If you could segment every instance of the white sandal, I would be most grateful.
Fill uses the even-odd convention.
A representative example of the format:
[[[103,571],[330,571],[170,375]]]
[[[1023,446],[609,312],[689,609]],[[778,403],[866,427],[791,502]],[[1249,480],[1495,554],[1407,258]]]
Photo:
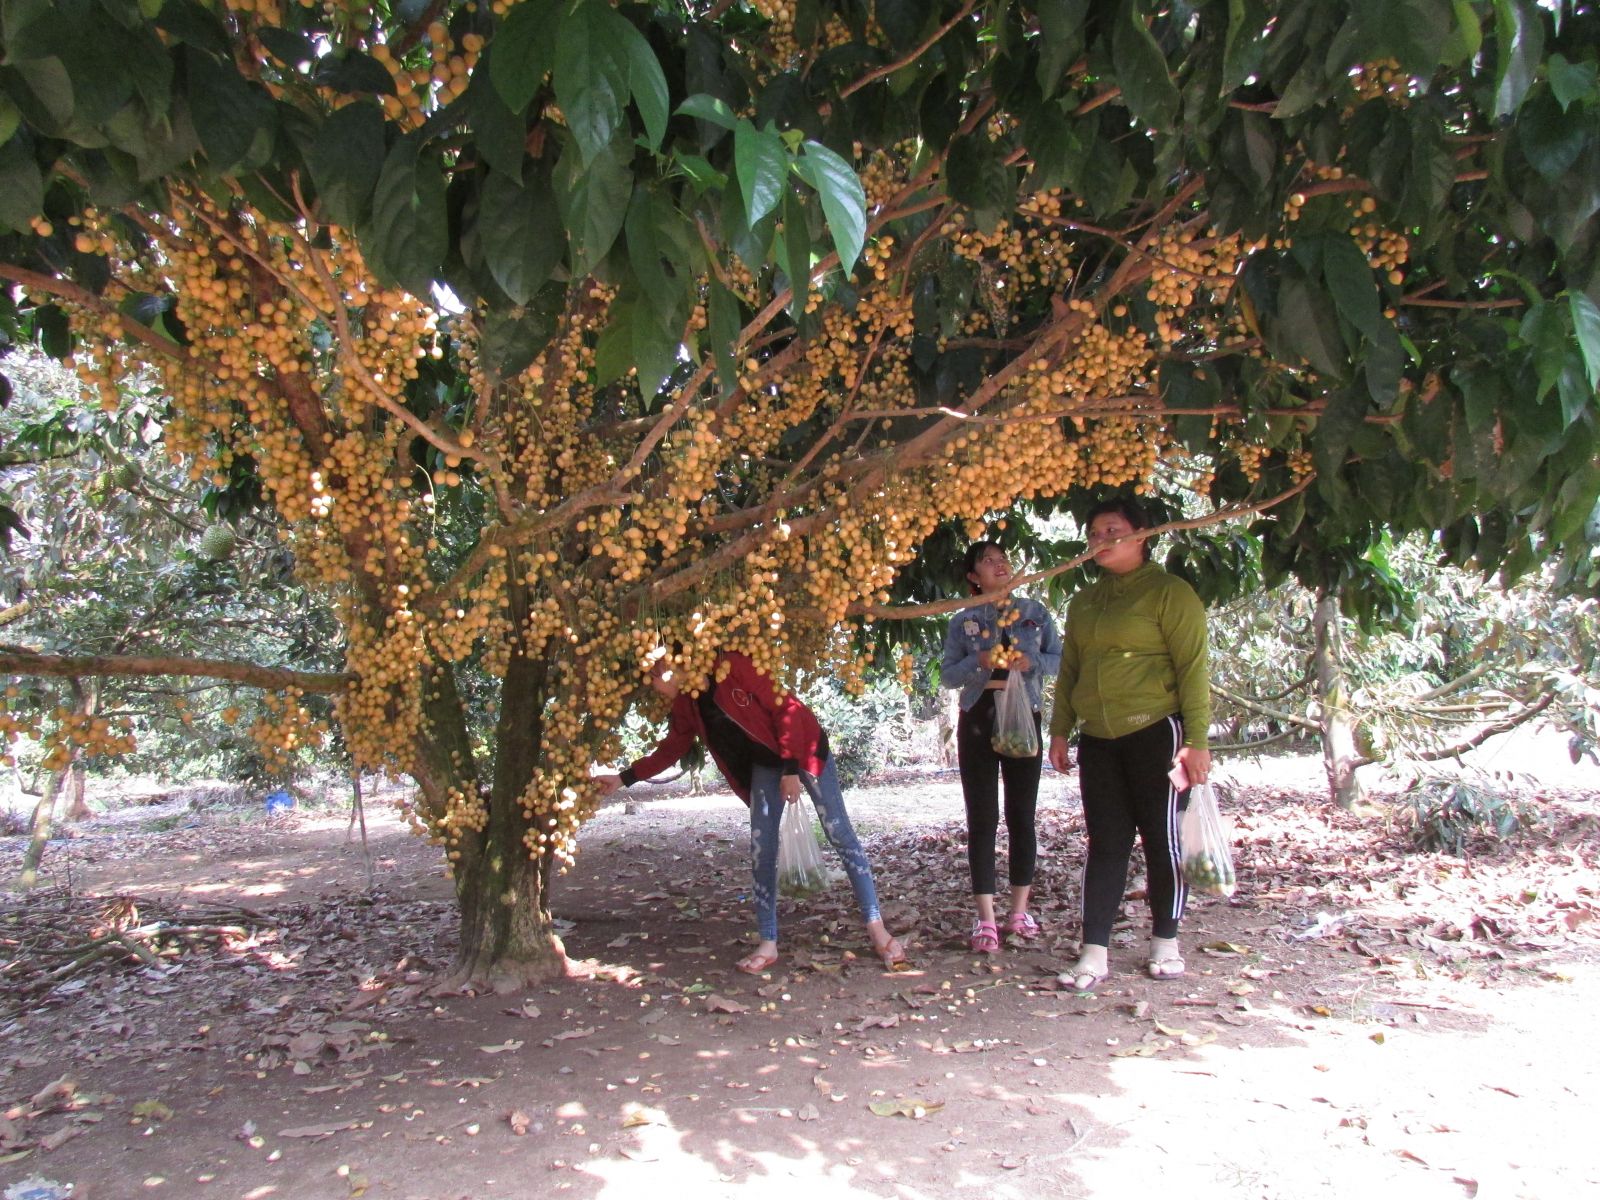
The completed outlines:
[[[1179,977],[1185,973],[1186,965],[1182,957],[1174,955],[1166,958],[1149,960],[1146,965],[1149,976],[1156,980]]]

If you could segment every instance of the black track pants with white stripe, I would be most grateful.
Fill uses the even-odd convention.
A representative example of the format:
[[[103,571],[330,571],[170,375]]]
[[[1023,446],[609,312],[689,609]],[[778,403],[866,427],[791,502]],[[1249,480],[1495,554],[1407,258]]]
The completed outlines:
[[[1083,883],[1083,943],[1107,946],[1126,886],[1128,865],[1135,833],[1140,836],[1147,865],[1149,902],[1152,916],[1152,937],[1176,938],[1188,895],[1182,879],[1178,826],[1188,795],[1173,788],[1167,774],[1184,735],[1181,719],[1171,715],[1130,734],[1112,740],[1080,735],[1079,756],[1080,784],[1089,843]]]

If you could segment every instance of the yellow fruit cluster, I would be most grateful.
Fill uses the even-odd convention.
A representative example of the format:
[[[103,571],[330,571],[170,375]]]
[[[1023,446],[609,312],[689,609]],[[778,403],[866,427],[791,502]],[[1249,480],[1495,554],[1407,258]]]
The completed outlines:
[[[42,736],[42,714],[35,709],[25,706],[14,712],[12,705],[21,697],[21,689],[14,685],[10,685],[5,688],[4,699],[0,699],[0,747],[4,748],[0,755],[0,765],[9,768],[17,765],[13,748],[18,737],[25,737],[32,741],[39,741]]]
[[[299,753],[304,750],[316,750],[322,746],[329,731],[327,725],[308,711],[302,701],[303,693],[297,688],[282,693],[266,692],[259,698],[263,711],[251,724],[247,731],[270,774],[285,779],[294,774]]]
[[[137,747],[131,731],[131,721],[125,717],[110,719],[58,707],[50,714],[55,723],[44,735],[42,744],[46,752],[40,764],[47,771],[61,771],[77,757],[98,756],[112,757],[130,753]]]
[[[1421,81],[1405,72],[1397,60],[1389,58],[1358,65],[1350,73],[1351,86],[1357,98],[1362,101],[1381,99],[1400,107],[1406,107],[1421,86]]]
[[[465,34],[458,45],[453,41],[445,24],[436,20],[428,26],[426,59],[408,67],[406,60],[397,60],[387,44],[378,41],[369,47],[369,54],[389,72],[395,83],[396,95],[380,97],[385,115],[391,121],[410,128],[420,127],[431,112],[446,106],[465,92],[484,45],[481,35],[474,33]],[[418,55],[414,53],[407,58],[416,59]]]

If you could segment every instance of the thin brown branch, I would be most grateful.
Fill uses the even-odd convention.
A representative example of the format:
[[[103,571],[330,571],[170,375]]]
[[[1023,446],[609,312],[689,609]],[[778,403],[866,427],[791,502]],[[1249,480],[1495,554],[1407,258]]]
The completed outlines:
[[[125,333],[165,356],[179,361],[191,358],[185,350],[129,316],[118,312],[114,306],[80,286],[6,263],[0,263],[0,278],[19,284],[26,288],[51,295],[88,309],[116,321]]]
[[[975,605],[1002,600],[1019,588],[1048,579],[1071,570],[1092,559],[1094,551],[1087,551],[1047,570],[1014,577],[1005,588],[989,593],[918,605],[889,606],[860,604],[851,606],[848,615],[864,615],[876,620],[945,615]],[[1309,487],[1315,476],[1309,475],[1293,487],[1275,496],[1258,502],[1229,505],[1203,517],[1180,520],[1141,530],[1117,541],[1140,541],[1174,531],[1203,528],[1265,511],[1292,498]]]
[[[900,59],[876,68],[840,91],[840,100],[846,99],[855,92],[907,66],[929,50],[952,29],[969,15],[976,6],[976,0],[967,0],[953,17]]]
[[[1491,723],[1472,736],[1449,746],[1427,751],[1410,757],[1420,761],[1437,761],[1458,756],[1484,743],[1494,736],[1511,731],[1541,713],[1553,703],[1555,696],[1553,692],[1546,692],[1540,699],[1518,712],[1499,721]]]
[[[1524,307],[1527,302],[1519,298],[1509,298],[1497,300],[1471,301],[1452,301],[1402,297],[1398,303],[1410,307],[1423,307],[1464,310],[1490,310],[1508,308]]]
[[[80,656],[48,655],[15,645],[0,645],[0,674],[59,677],[104,677],[175,676],[226,680],[272,690],[296,689],[312,693],[331,693],[341,691],[353,678],[346,673],[319,673],[269,667],[233,660],[160,656]]]
[[[1320,733],[1322,728],[1319,723],[1302,715],[1287,712],[1233,693],[1214,683],[1209,688],[1214,694],[1229,702],[1254,713],[1291,724],[1311,732]]]

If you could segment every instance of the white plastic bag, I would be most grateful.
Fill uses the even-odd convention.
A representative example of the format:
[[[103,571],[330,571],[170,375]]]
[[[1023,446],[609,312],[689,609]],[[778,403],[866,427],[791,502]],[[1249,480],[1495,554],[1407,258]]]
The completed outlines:
[[[991,743],[994,753],[1005,757],[1030,758],[1040,754],[1040,744],[1033,709],[1021,671],[1012,671],[995,702],[995,717]]]
[[[1190,890],[1201,894],[1225,897],[1232,896],[1236,888],[1236,879],[1229,843],[1229,833],[1218,808],[1214,787],[1208,782],[1190,787],[1188,806],[1179,827],[1183,875]]]
[[[802,803],[785,803],[785,812],[781,820],[777,870],[779,890],[787,894],[805,893],[819,890],[827,886],[829,880],[809,818],[802,810]]]

